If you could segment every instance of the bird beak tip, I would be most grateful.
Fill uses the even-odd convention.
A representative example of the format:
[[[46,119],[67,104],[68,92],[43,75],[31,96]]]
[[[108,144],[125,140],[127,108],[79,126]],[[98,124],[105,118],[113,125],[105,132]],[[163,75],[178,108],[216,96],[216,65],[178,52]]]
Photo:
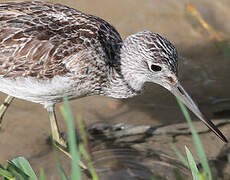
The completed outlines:
[[[177,97],[182,100],[183,103],[197,116],[200,120],[204,122],[206,126],[216,134],[223,142],[228,143],[228,140],[226,138],[216,126],[207,118],[201,113],[198,107],[193,101],[191,98],[180,84],[179,81],[176,85],[172,86],[172,90],[171,92]]]

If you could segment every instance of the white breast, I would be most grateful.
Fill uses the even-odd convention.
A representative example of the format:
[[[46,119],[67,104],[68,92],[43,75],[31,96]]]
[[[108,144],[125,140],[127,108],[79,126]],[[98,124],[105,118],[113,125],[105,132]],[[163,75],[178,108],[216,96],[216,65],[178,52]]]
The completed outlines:
[[[87,95],[87,83],[80,85],[85,87],[80,87],[75,85],[80,84],[71,78],[67,76],[57,76],[49,80],[50,79],[41,80],[31,77],[27,78],[19,77],[15,79],[10,78],[6,78],[0,77],[0,91],[7,94],[12,96],[18,98],[33,102],[42,104],[46,107],[54,104],[61,101],[64,96],[66,96],[70,99],[79,98]]]

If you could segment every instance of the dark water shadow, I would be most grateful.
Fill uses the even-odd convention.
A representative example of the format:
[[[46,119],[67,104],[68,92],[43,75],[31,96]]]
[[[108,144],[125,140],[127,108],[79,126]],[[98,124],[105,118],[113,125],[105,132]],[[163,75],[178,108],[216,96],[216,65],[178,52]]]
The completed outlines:
[[[118,179],[127,180],[132,179],[149,180],[154,178],[161,180],[171,179],[175,179],[176,171],[180,173],[180,175],[186,177],[188,172],[186,168],[180,163],[176,160],[165,154],[159,151],[150,150],[146,151],[143,147],[143,151],[138,150],[132,147],[132,145],[148,141],[148,136],[137,138],[133,141],[125,142],[120,139],[118,142],[116,138],[107,139],[109,138],[103,136],[103,134],[98,134],[97,136],[94,132],[93,139],[90,143],[92,152],[93,164],[96,170],[99,175],[100,179],[109,179],[113,180]]]

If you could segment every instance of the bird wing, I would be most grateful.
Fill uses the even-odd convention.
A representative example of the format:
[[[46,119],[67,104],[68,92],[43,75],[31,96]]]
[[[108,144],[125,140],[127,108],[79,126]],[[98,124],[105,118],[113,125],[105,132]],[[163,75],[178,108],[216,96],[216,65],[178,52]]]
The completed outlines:
[[[57,75],[64,75],[73,71],[77,71],[76,66],[71,66],[71,64],[78,64],[79,61],[95,60],[94,56],[102,56],[109,61],[109,59],[114,59],[115,53],[117,46],[122,40],[116,30],[107,22],[97,17],[90,15],[88,15],[76,10],[62,5],[35,1],[31,2],[13,2],[0,4],[0,76],[7,77],[26,77],[47,78],[51,78]]]

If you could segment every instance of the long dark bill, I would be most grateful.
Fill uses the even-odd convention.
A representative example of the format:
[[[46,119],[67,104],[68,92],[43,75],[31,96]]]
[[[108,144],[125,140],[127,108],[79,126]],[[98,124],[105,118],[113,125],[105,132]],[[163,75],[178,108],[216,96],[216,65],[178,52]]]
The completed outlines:
[[[183,103],[203,122],[205,122],[203,123],[218,136],[222,141],[227,143],[229,141],[226,138],[216,126],[208,119],[201,113],[198,107],[193,101],[191,98],[180,84],[179,82],[174,86],[172,86],[172,88],[171,92],[177,97],[182,100]]]

